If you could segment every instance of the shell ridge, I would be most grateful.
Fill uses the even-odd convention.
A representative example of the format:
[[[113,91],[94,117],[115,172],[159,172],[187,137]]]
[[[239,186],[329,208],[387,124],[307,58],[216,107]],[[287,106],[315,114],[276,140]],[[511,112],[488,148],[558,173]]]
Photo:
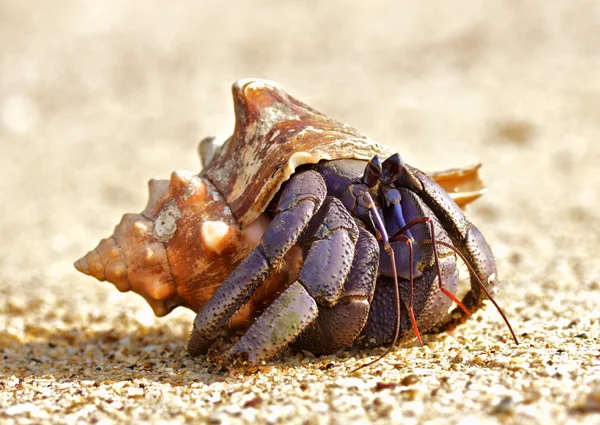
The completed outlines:
[[[166,254],[166,264],[171,281],[174,283],[175,289],[175,293],[173,298],[175,298],[179,297],[179,283],[174,274],[173,273],[172,260],[171,256],[173,255],[170,251],[167,246],[167,242],[165,241],[160,241],[162,244]]]
[[[122,249],[120,245],[114,236],[115,235],[111,235],[108,239],[113,239],[117,248],[119,252],[120,259],[123,264],[125,268],[125,274],[127,277],[127,281],[129,285],[129,286],[131,290],[131,283],[130,283],[128,274],[129,266],[127,263],[125,256]]]

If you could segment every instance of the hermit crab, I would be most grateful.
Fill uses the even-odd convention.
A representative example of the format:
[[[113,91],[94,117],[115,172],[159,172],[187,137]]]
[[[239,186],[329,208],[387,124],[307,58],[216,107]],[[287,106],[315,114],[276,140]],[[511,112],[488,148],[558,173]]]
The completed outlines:
[[[460,324],[497,290],[498,281],[494,256],[480,231],[466,219],[459,206],[478,198],[485,190],[476,167],[426,174],[403,162],[399,154],[300,102],[269,81],[246,79],[232,85],[236,119],[233,135],[220,145],[210,138],[199,143],[203,170],[199,173],[176,171],[169,180],[150,180],[148,206],[139,214],[125,214],[111,236],[74,264],[79,271],[114,284],[121,291],[133,290],[146,299],[158,317],[181,305],[197,312],[188,348],[191,356],[206,352],[224,327],[247,329],[229,351],[256,365],[289,345],[318,354],[332,353],[355,343],[390,345],[415,338],[427,330],[446,331]],[[458,259],[467,263],[471,287],[461,301],[456,296],[459,279]],[[458,306],[449,312],[452,302]]]

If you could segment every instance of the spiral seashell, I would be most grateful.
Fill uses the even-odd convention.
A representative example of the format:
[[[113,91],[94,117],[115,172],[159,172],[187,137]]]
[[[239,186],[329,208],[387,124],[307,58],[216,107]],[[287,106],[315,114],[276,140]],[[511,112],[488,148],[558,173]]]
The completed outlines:
[[[75,262],[76,269],[99,280],[112,282],[120,291],[134,291],[145,298],[157,316],[164,316],[179,304],[197,311],[210,297],[216,288],[258,242],[255,236],[244,236],[225,201],[209,181],[191,172],[175,171],[169,180],[149,180],[149,200],[145,209],[139,214],[125,214],[111,237],[101,240],[97,247]]]

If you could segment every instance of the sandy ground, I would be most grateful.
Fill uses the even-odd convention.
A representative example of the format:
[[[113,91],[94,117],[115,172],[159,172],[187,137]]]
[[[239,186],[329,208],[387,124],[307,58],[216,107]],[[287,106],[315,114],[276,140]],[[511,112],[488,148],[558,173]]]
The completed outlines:
[[[546,2],[488,1],[474,8],[471,1],[407,2],[240,2],[236,6],[220,1],[121,2],[4,0],[0,5],[0,158],[2,205],[0,260],[0,423],[110,423],[114,422],[183,423],[429,423],[600,424],[600,197],[600,4],[595,1]],[[352,367],[382,352],[351,350],[320,359],[288,353],[259,369],[225,369],[213,365],[210,358],[190,359],[184,348],[194,314],[177,310],[167,318],[156,319],[142,299],[76,273],[71,263],[109,233],[125,211],[140,211],[145,204],[147,179],[167,176],[175,169],[199,170],[195,143],[203,136],[231,131],[233,118],[229,88],[233,81],[250,75],[275,80],[298,98],[354,126],[378,141],[397,147],[409,163],[423,169],[440,169],[482,161],[490,191],[468,214],[486,236],[497,257],[503,288],[498,296],[522,342],[515,347],[495,310],[488,308],[453,333],[427,337],[425,347],[401,346],[376,366],[351,374]]]

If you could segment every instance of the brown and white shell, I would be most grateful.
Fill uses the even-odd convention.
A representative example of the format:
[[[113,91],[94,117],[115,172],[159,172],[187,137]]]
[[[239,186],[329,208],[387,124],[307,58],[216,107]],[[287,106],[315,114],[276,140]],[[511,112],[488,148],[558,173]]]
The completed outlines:
[[[145,298],[157,316],[165,315],[180,304],[197,312],[245,256],[257,245],[269,219],[263,213],[282,185],[299,166],[326,160],[350,158],[367,160],[376,155],[384,158],[394,153],[391,148],[375,143],[355,130],[320,113],[290,96],[274,83],[263,80],[245,79],[232,85],[236,120],[234,132],[221,146],[216,146],[210,138],[200,143],[200,151],[204,167],[200,174],[181,171],[174,172],[169,180],[150,180],[149,185],[149,202],[141,214],[125,214],[111,237],[102,240],[98,246],[76,262],[75,267],[81,272],[112,283],[121,291],[132,290]],[[478,175],[479,166],[430,174],[461,206],[484,194],[485,188]],[[243,323],[289,278],[284,268],[274,275],[232,321],[232,325]]]
[[[282,185],[300,165],[317,163],[322,160],[345,159],[349,158],[369,160],[375,155],[385,158],[395,153],[392,148],[376,143],[352,128],[320,113],[289,95],[276,84],[267,80],[243,79],[233,84],[233,95],[236,118],[234,133],[212,157],[201,174],[208,178],[223,195],[240,225],[244,226],[254,221],[263,211]],[[450,193],[460,193],[465,200],[464,188],[469,185],[469,195],[476,197],[485,188],[477,176],[477,166],[462,170],[450,170],[433,176],[455,186],[459,180],[462,187],[458,192],[453,187]]]

